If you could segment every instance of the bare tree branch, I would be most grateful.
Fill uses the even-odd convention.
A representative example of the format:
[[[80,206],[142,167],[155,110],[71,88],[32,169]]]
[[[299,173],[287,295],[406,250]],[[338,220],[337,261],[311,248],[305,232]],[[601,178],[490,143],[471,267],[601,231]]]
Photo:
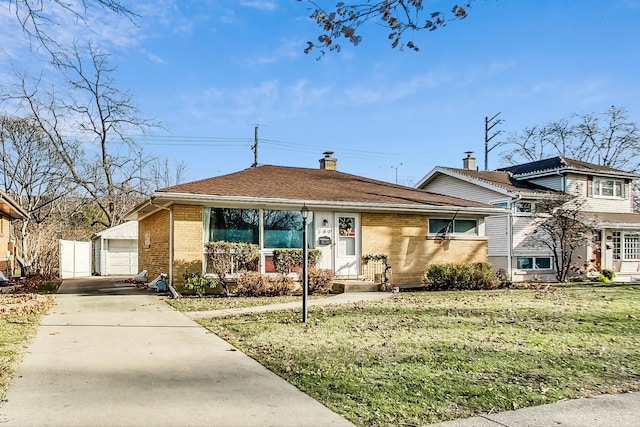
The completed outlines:
[[[423,30],[432,31],[445,26],[450,21],[463,19],[467,17],[467,11],[474,0],[467,0],[463,5],[455,4],[451,7],[450,15],[439,11],[425,12],[422,0],[384,0],[372,1],[368,0],[364,3],[352,3],[338,2],[334,8],[326,10],[313,0],[307,0],[312,6],[312,11],[309,17],[320,27],[322,33],[318,37],[316,42],[309,41],[304,53],[309,53],[314,49],[319,49],[323,55],[326,48],[330,51],[340,51],[341,47],[339,40],[344,39],[355,46],[361,42],[362,38],[359,34],[358,30],[371,21],[375,21],[389,30],[388,38],[391,42],[391,47],[407,48],[415,51],[419,50],[418,46],[412,41],[403,42],[403,38],[407,29],[415,32]]]

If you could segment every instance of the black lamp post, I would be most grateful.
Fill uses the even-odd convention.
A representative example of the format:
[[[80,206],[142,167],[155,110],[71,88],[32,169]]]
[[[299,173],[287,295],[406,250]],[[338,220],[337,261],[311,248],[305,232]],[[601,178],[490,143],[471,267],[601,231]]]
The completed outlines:
[[[307,224],[307,220],[309,213],[308,206],[307,208],[305,203],[301,209],[302,223],[302,239],[303,263],[302,267],[303,283],[303,298],[302,317],[302,321],[306,323],[308,315],[307,312],[308,281],[308,249],[306,228]]]

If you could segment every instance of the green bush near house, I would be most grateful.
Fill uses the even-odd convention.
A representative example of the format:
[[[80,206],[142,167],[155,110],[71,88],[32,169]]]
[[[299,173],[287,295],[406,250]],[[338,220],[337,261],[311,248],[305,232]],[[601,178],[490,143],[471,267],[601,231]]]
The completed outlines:
[[[208,291],[210,292],[218,286],[218,282],[216,279],[204,277],[201,273],[197,273],[185,272],[183,276],[185,281],[184,288],[194,292],[200,297],[204,296]]]
[[[432,264],[428,266],[423,276],[423,281],[427,290],[435,291],[444,290],[479,290],[496,289],[500,286],[500,281],[493,272],[491,263],[480,262],[478,263],[446,263]]]
[[[611,280],[613,280],[615,276],[615,272],[613,270],[609,269],[604,269],[602,270],[602,274],[606,279]]]

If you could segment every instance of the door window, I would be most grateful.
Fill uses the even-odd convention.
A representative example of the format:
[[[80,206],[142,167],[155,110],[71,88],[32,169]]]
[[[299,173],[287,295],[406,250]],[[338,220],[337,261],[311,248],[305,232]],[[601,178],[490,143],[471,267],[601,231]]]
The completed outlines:
[[[356,252],[356,217],[338,217],[339,231],[339,235],[338,256],[355,256]]]

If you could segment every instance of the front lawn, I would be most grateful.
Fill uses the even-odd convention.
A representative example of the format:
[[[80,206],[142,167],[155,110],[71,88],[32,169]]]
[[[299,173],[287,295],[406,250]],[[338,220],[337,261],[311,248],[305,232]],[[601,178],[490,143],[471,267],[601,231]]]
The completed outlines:
[[[338,306],[310,307],[308,324],[300,323],[298,310],[200,320],[201,324],[324,404],[360,426],[391,425],[418,425],[603,393],[617,393],[640,389],[640,286],[563,288],[555,290],[516,290],[400,293],[382,301]]]
[[[35,335],[41,318],[52,303],[51,299],[33,294],[23,294],[19,295],[0,295],[0,397],[3,397],[5,393],[19,361],[28,344]]]
[[[221,310],[237,308],[252,307],[292,302],[299,302],[302,304],[302,296],[286,296],[264,297],[233,297],[214,297],[190,298],[168,299],[166,301],[169,305],[182,312]],[[327,295],[311,295],[309,299],[325,298]]]

